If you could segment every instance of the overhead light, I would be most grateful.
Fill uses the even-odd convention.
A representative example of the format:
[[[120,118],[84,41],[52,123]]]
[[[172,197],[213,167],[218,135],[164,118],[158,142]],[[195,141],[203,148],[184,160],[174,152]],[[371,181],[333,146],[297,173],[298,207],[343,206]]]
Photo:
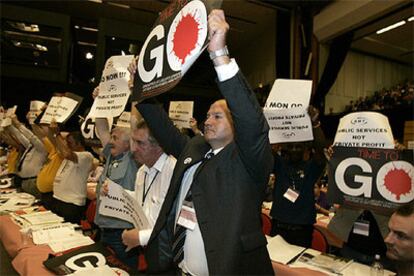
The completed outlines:
[[[102,0],[88,0],[89,2],[102,3]]]
[[[15,47],[31,49],[40,51],[45,52],[49,51],[47,50],[49,49],[45,46],[44,45],[27,42],[20,41],[14,40],[12,40],[12,42]]]
[[[412,16],[406,20],[408,20],[408,22],[410,22],[414,20],[414,16]]]
[[[95,32],[98,32],[98,29],[89,27],[83,27],[82,25],[81,29],[83,30]]]
[[[116,38],[114,37],[112,37],[113,42]]]
[[[85,58],[91,60],[89,59],[93,59],[93,54],[89,52],[87,52],[85,56]]]
[[[84,46],[96,47],[97,45],[96,43],[92,43],[88,42],[78,41],[77,44]]]
[[[79,29],[80,27],[77,25],[74,26],[75,29]]]
[[[376,32],[376,34],[380,34],[391,30],[401,26],[407,23],[405,22],[407,21],[403,20],[401,21],[400,21],[396,23],[381,29]]]
[[[8,24],[13,27],[22,31],[31,32],[39,32],[40,30],[38,25],[36,24],[27,24],[22,22],[18,22],[8,21]]]
[[[46,46],[39,44],[35,44],[36,49],[44,52],[48,51],[48,48]]]
[[[129,5],[121,4],[113,2],[106,2],[107,4],[123,8],[129,9],[130,7]]]

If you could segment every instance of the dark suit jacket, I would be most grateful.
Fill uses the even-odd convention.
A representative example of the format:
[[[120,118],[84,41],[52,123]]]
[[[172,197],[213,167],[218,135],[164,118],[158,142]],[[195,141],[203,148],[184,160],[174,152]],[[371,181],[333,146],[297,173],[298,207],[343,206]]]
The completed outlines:
[[[271,263],[266,247],[267,242],[261,228],[261,205],[269,175],[272,169],[273,161],[268,136],[268,126],[255,96],[240,71],[236,76],[224,82],[218,83],[221,92],[225,98],[232,113],[235,129],[235,139],[202,167],[194,177],[192,188],[192,196],[205,248],[209,272],[211,275],[223,274],[273,274]],[[148,244],[146,254],[149,273],[156,273],[172,269],[172,259],[171,244],[176,212],[176,201],[185,171],[203,158],[205,154],[211,147],[200,134],[191,139],[183,135],[174,127],[164,111],[154,105],[142,103],[137,107],[147,122],[153,134],[166,151],[177,157],[177,162],[168,192]]]

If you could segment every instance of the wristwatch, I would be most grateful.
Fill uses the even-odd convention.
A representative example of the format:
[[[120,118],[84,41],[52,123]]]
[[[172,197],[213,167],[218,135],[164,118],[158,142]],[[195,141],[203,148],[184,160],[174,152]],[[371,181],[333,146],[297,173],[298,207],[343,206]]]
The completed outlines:
[[[209,52],[209,56],[211,60],[213,60],[218,57],[223,56],[228,56],[229,54],[229,52],[227,46],[225,46],[225,47],[215,51]]]

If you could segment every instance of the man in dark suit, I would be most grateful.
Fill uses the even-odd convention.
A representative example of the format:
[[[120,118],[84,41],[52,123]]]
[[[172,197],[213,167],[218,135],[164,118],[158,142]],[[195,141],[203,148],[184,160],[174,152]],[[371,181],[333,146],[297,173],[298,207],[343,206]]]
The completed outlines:
[[[164,149],[178,159],[168,192],[146,249],[146,255],[149,273],[170,272],[178,266],[179,273],[195,275],[260,274],[273,274],[271,263],[266,247],[266,240],[262,232],[260,213],[266,185],[272,168],[273,162],[268,136],[269,128],[254,94],[241,73],[234,59],[229,58],[226,43],[226,36],[229,28],[222,10],[214,10],[210,13],[208,23],[210,38],[208,49],[218,75],[218,86],[225,100],[220,100],[212,104],[207,114],[203,136],[197,135],[191,139],[181,134],[173,125],[165,112],[155,105],[144,102],[137,105],[139,111]],[[205,160],[210,153],[215,154],[209,160]]]

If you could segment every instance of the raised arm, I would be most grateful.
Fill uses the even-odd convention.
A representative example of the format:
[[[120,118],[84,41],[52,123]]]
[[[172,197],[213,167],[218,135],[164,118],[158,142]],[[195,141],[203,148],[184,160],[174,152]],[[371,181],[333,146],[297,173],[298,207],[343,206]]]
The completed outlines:
[[[9,145],[15,148],[19,149],[24,148],[9,132],[7,129],[2,129],[4,130],[0,131],[0,136],[3,141]]]
[[[107,118],[95,118],[95,126],[98,134],[98,138],[99,138],[103,147],[105,147],[109,142],[111,138],[111,136],[109,124]],[[94,100],[99,94],[99,87],[96,87],[92,93],[92,96]]]
[[[166,153],[173,155],[176,158],[178,158],[185,145],[190,138],[179,131],[174,125],[163,108],[155,104],[143,103],[147,101],[145,101],[137,105],[137,107],[140,112],[151,130],[151,131],[156,139],[160,144]]]
[[[58,154],[61,158],[70,160],[76,163],[78,162],[78,160],[77,156],[74,151],[71,150],[68,145],[65,138],[63,137],[62,136],[57,125],[56,121],[52,121],[49,127],[48,137],[50,141],[55,147]]]
[[[131,103],[131,114],[130,123],[132,132],[134,129],[135,131],[138,122],[144,118],[142,116],[136,107],[136,105],[139,103],[135,101]]]
[[[166,153],[170,154],[177,158],[187,142],[190,138],[188,136],[181,134],[177,128],[173,124],[164,110],[160,106],[155,103],[153,99],[149,99],[135,105],[137,113],[132,107],[131,111],[131,124],[133,124],[133,116],[142,116],[148,125],[157,141],[158,141]],[[131,79],[128,84],[132,89],[133,79],[137,71],[137,58],[129,65],[128,70],[131,75]],[[132,126],[132,131],[135,126]]]
[[[8,131],[12,137],[13,137],[25,148],[27,148],[31,146],[31,144],[29,140],[12,124],[4,128]]]
[[[218,85],[222,94],[226,100],[232,115],[235,131],[234,137],[236,144],[240,151],[243,162],[251,177],[258,180],[258,183],[267,183],[268,177],[273,165],[273,160],[268,135],[269,127],[255,96],[252,90],[242,74],[238,69],[236,62],[230,59],[228,55],[224,55],[212,59],[219,78]],[[208,48],[210,53],[219,53],[226,47],[226,35],[229,29],[223,10],[213,10],[209,16],[209,22],[210,42]]]
[[[133,132],[136,128],[138,122],[143,119],[142,115],[141,115],[136,106],[139,103],[136,101],[132,101],[131,104],[131,117],[130,119],[131,129]],[[131,92],[132,93],[133,93],[133,89],[134,81],[136,70],[136,65],[138,61],[138,56],[136,56],[133,60],[128,66],[128,70],[130,74],[130,78],[128,81],[128,86]]]
[[[103,147],[105,148],[105,147],[109,142],[111,138],[111,134],[109,128],[109,124],[107,118],[95,118],[95,125],[98,135],[99,138]]]
[[[315,161],[321,165],[325,164],[326,161],[326,157],[324,153],[324,150],[327,146],[325,136],[321,127],[320,128],[321,124],[319,118],[319,110],[314,107],[311,104],[308,109],[308,112],[311,118],[312,125],[313,129],[313,134],[314,138],[313,143],[313,147],[315,151],[313,154],[313,158]]]

